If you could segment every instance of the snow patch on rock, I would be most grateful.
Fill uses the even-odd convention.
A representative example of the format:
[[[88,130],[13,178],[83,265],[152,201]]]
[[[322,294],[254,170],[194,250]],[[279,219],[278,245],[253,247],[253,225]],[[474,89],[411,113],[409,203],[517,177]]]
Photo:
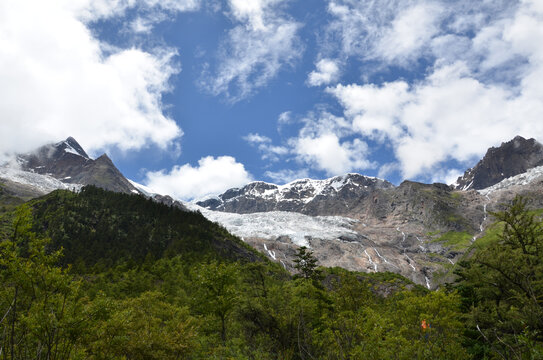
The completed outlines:
[[[543,177],[543,165],[538,167],[532,168],[524,173],[505,179],[498,183],[494,185],[484,189],[478,191],[482,196],[487,196],[498,190],[506,189],[513,186],[526,185],[542,177]]]
[[[59,189],[75,191],[79,191],[83,185],[79,184],[71,184],[65,183],[51,176],[22,170],[8,166],[0,166],[0,178],[3,178],[13,182],[31,186],[37,189],[45,194]]]

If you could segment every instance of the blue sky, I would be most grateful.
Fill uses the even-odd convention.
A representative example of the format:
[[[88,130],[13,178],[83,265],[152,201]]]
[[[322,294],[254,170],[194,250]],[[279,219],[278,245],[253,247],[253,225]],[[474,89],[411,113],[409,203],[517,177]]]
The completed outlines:
[[[397,184],[405,179],[449,183],[484,155],[486,149],[519,135],[543,140],[543,2],[536,0],[508,1],[432,0],[305,0],[60,0],[49,2],[36,0],[0,0],[0,131],[3,136],[0,153],[27,151],[44,143],[74,136],[93,156],[107,152],[126,177],[181,199],[199,198],[256,180],[283,183],[302,177],[321,178],[353,172],[385,178]]]

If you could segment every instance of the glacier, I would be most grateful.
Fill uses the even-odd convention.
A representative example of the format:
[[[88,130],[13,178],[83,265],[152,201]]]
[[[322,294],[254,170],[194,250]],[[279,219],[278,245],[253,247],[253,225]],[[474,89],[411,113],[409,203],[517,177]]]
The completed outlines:
[[[313,238],[318,238],[324,240],[334,240],[346,235],[356,235],[357,233],[352,227],[359,221],[351,218],[338,216],[310,216],[294,212],[276,211],[261,213],[240,214],[215,211],[209,210],[192,203],[184,202],[183,204],[189,209],[193,211],[200,211],[206,218],[223,226],[231,233],[242,238],[254,238],[275,239],[286,235],[295,245],[310,247],[308,239]]]

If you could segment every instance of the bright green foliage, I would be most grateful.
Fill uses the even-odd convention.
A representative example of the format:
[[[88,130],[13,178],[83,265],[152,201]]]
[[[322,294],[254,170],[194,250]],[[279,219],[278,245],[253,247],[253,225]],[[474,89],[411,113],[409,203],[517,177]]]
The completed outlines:
[[[219,263],[214,261],[209,263],[204,263],[195,269],[195,276],[198,287],[198,300],[195,305],[203,314],[215,316],[219,321],[220,325],[219,329],[220,339],[223,345],[226,345],[227,335],[227,321],[229,316],[239,301],[238,297],[238,278],[239,280],[238,268],[235,264]]]
[[[454,249],[459,250],[467,249],[471,245],[471,241],[474,236],[466,232],[456,232],[452,231],[446,233],[442,235],[438,238],[432,241],[435,242],[440,242],[444,244],[442,245],[448,246]]]
[[[197,321],[190,315],[187,307],[177,307],[165,301],[164,295],[156,291],[148,291],[137,297],[119,301],[101,297],[96,298],[93,303],[92,308],[96,318],[88,340],[86,358],[91,359],[178,359],[187,357],[198,350],[197,335]]]
[[[13,225],[5,239],[0,242],[0,308],[0,352],[4,359],[67,359],[77,352],[77,340],[84,335],[87,318],[79,287],[80,283],[75,281],[63,270],[56,265],[61,254],[60,250],[49,254],[46,250],[49,240],[37,236],[31,229],[30,207],[22,206],[17,211]]]

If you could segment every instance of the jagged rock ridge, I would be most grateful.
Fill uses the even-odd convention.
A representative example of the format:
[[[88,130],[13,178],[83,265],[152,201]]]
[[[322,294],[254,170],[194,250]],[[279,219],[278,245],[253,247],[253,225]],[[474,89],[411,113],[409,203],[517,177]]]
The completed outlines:
[[[505,179],[523,173],[532,168],[543,165],[543,145],[532,138],[527,140],[520,136],[516,136],[513,140],[503,143],[498,147],[493,147],[489,149],[483,159],[478,162],[475,167],[469,169],[456,181],[455,188],[461,190],[467,190],[472,189],[479,190],[484,189],[496,184]]]
[[[216,197],[197,202],[198,205],[210,210],[232,212],[241,214],[250,213],[276,211],[282,211],[297,212],[309,215],[320,215],[324,212],[328,215],[341,214],[351,207],[355,206],[372,192],[377,189],[387,189],[395,187],[389,181],[352,173],[341,176],[338,176],[323,180],[301,179],[281,186],[263,182],[253,182],[241,188],[233,188]]]

